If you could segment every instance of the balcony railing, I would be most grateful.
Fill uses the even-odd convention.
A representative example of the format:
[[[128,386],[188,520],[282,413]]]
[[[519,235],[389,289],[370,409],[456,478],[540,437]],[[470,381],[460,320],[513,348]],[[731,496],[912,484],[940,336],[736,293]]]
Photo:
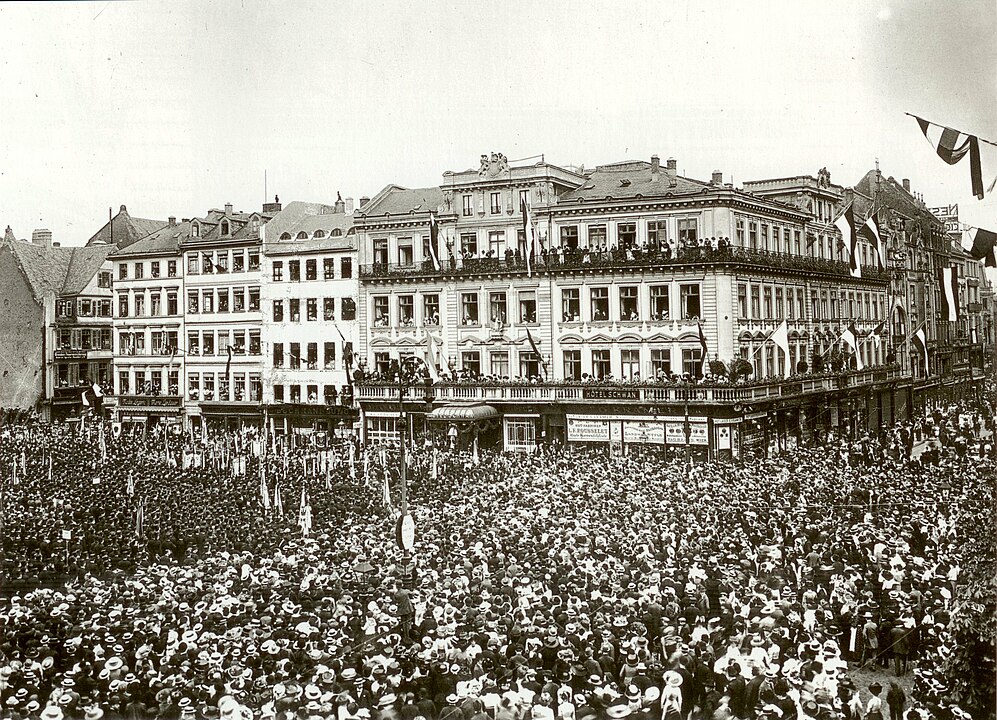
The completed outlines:
[[[552,274],[590,269],[658,268],[684,265],[727,264],[842,276],[850,276],[848,262],[738,247],[717,249],[708,246],[680,248],[677,252],[634,250],[619,250],[591,252],[575,250],[536,256],[529,265],[533,273]],[[360,266],[360,276],[367,279],[450,275],[455,276],[501,273],[527,273],[526,259],[514,255],[506,257],[466,258],[453,258],[441,260],[442,268],[438,271],[431,260],[407,264],[373,263]],[[862,265],[862,278],[886,282],[890,275],[875,266]]]
[[[753,402],[865,386],[901,377],[901,370],[895,366],[884,366],[858,371],[801,376],[764,382],[729,385],[638,384],[622,383],[540,383],[536,384],[500,383],[438,383],[432,389],[435,402],[564,403],[593,404],[621,403],[658,404],[730,404],[738,402]],[[398,386],[391,383],[367,383],[356,386],[356,397],[362,402],[398,402]]]

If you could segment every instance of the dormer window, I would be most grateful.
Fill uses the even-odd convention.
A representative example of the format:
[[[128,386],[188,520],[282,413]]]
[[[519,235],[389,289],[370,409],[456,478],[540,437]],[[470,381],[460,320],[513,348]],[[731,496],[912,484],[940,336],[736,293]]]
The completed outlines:
[[[199,237],[199,224],[197,223],[192,223],[191,226],[191,233],[192,237]]]
[[[313,237],[314,238],[323,238],[325,237],[325,233],[323,230],[319,229],[314,232]]]
[[[221,221],[221,234],[224,236],[228,236],[230,233],[230,223],[226,220]]]
[[[342,236],[342,230],[337,228],[331,231],[330,236],[331,237],[338,237]]]
[[[304,231],[300,231],[297,235],[297,239],[300,240],[304,240],[308,238],[308,234]]]
[[[291,233],[285,232],[281,234],[280,239],[280,240],[284,241],[293,239],[292,238],[290,234]]]

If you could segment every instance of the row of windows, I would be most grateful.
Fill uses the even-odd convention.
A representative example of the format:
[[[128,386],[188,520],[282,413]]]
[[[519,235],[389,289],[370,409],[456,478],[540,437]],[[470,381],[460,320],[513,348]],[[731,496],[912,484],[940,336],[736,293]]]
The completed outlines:
[[[326,231],[317,228],[311,236],[305,231],[299,231],[292,239],[292,235],[288,232],[285,232],[280,235],[280,240],[285,241],[293,239],[301,240],[314,239],[321,239],[326,237]],[[343,231],[338,228],[333,228],[328,235],[330,237],[340,237],[343,235]]]
[[[320,361],[318,353],[318,343],[311,342],[304,345],[304,355],[302,355],[302,344],[296,342],[288,343],[286,353],[284,343],[273,343],[272,363],[274,368],[287,368],[293,370],[303,369],[312,370],[337,370],[337,344],[333,341],[325,341],[322,346],[323,352],[320,366]],[[352,357],[353,351],[353,344],[347,341],[343,347],[342,358],[343,369],[347,369],[348,359]]]
[[[292,282],[298,282],[302,280],[302,264],[300,260],[288,260],[287,265],[287,279]],[[304,260],[304,281],[313,281],[318,279],[318,263],[316,258]],[[332,280],[337,278],[335,268],[336,258],[324,258],[322,262],[322,280]],[[338,277],[342,279],[349,279],[353,277],[353,261],[351,257],[341,257],[339,261],[340,269]],[[272,279],[276,282],[284,281],[284,261],[274,260],[272,264]]]
[[[111,328],[61,328],[58,333],[56,340],[56,350],[111,350]]]
[[[327,405],[332,405],[336,403],[339,394],[334,385],[328,384],[322,385],[322,399],[319,398],[319,384],[309,384],[304,387],[298,384],[275,384],[272,388],[274,401],[280,403],[286,402],[295,403],[307,402],[313,404],[323,402]],[[347,392],[345,385],[342,394]]]
[[[135,262],[131,265],[133,279],[142,279],[146,277],[146,266],[148,266],[148,277],[153,278],[158,278],[162,277],[165,268],[165,277],[170,278],[176,278],[178,273],[177,260],[169,260],[164,263],[160,261],[151,261],[147,262],[141,261]],[[129,278],[129,263],[122,262],[118,264],[118,280],[124,280]],[[108,273],[108,281],[111,280]],[[107,286],[111,286],[109,282]]]
[[[301,299],[293,298],[286,301],[287,315],[285,315],[285,300],[274,300],[272,304],[272,322],[301,322]],[[346,321],[356,320],[356,300],[351,297],[343,297],[340,302],[340,319]],[[332,297],[321,298],[322,304],[322,319],[326,321],[336,321],[336,298]],[[319,298],[305,298],[305,317],[307,321],[318,321]]]
[[[261,353],[261,334],[259,330],[232,329],[234,330],[214,330],[188,331],[186,354],[190,356],[198,356],[227,355],[229,347],[235,355],[243,355],[247,354],[258,357]]]
[[[189,400],[220,401],[241,401],[260,402],[262,394],[262,385],[260,373],[231,372],[231,374],[210,372],[190,372],[187,376],[187,396]]]
[[[56,304],[56,315],[61,318],[72,317],[111,317],[111,301],[108,297],[107,299],[82,299],[58,300]]]
[[[106,386],[110,377],[109,362],[75,363],[57,363],[56,368],[57,386],[62,387],[75,387],[81,384],[89,385],[95,382],[102,386]]]
[[[176,396],[180,395],[179,380],[179,371],[166,369],[130,369],[126,370],[119,370],[117,374],[118,381],[117,394],[128,395],[132,394],[156,396],[165,395]]]
[[[800,288],[742,283],[738,284],[738,318],[743,319],[805,319],[805,290]],[[817,321],[846,319],[863,320],[882,320],[886,315],[886,297],[878,293],[843,291],[811,290],[813,320]]]
[[[187,275],[256,272],[260,270],[260,252],[256,250],[233,249],[233,250],[201,251],[187,253],[186,259]]]
[[[165,305],[163,301],[164,294],[159,291],[151,291],[147,293],[142,291],[136,291],[131,296],[126,292],[120,292],[118,296],[118,317],[146,317],[175,316],[179,314],[177,291],[169,291],[165,293]]]
[[[260,288],[256,287],[244,288],[239,287],[235,288],[226,288],[195,290],[188,290],[187,297],[187,314],[210,313],[247,312],[258,312],[260,308]]]
[[[500,191],[489,192],[488,201],[489,213],[493,215],[499,214],[503,211],[502,202],[502,197],[503,193]],[[510,195],[506,209],[511,212],[516,212],[524,203],[529,205],[529,190],[519,190],[517,200],[514,206],[512,204],[512,195]],[[468,217],[474,215],[474,199],[472,194],[466,194],[462,196],[462,215]],[[483,203],[479,203],[479,212],[484,215],[484,208]]]

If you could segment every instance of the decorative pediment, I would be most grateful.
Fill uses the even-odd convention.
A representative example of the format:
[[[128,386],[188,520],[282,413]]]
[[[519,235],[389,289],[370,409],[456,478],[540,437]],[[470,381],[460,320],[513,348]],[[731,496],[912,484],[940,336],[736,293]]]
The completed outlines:
[[[630,332],[628,333],[624,333],[617,338],[617,342],[641,342],[644,340],[640,336],[635,333]]]
[[[605,343],[614,341],[609,335],[600,332],[593,335],[587,340],[590,342],[597,343]]]
[[[583,338],[576,334],[572,333],[568,333],[561,336],[559,340],[559,344],[579,344],[584,342]]]

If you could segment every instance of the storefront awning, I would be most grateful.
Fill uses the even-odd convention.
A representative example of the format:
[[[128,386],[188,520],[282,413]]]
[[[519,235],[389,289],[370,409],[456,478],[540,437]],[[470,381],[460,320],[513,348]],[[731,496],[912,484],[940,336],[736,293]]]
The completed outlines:
[[[500,417],[498,411],[492,406],[480,403],[474,404],[453,404],[436,408],[427,416],[430,421],[441,421],[472,422]]]

